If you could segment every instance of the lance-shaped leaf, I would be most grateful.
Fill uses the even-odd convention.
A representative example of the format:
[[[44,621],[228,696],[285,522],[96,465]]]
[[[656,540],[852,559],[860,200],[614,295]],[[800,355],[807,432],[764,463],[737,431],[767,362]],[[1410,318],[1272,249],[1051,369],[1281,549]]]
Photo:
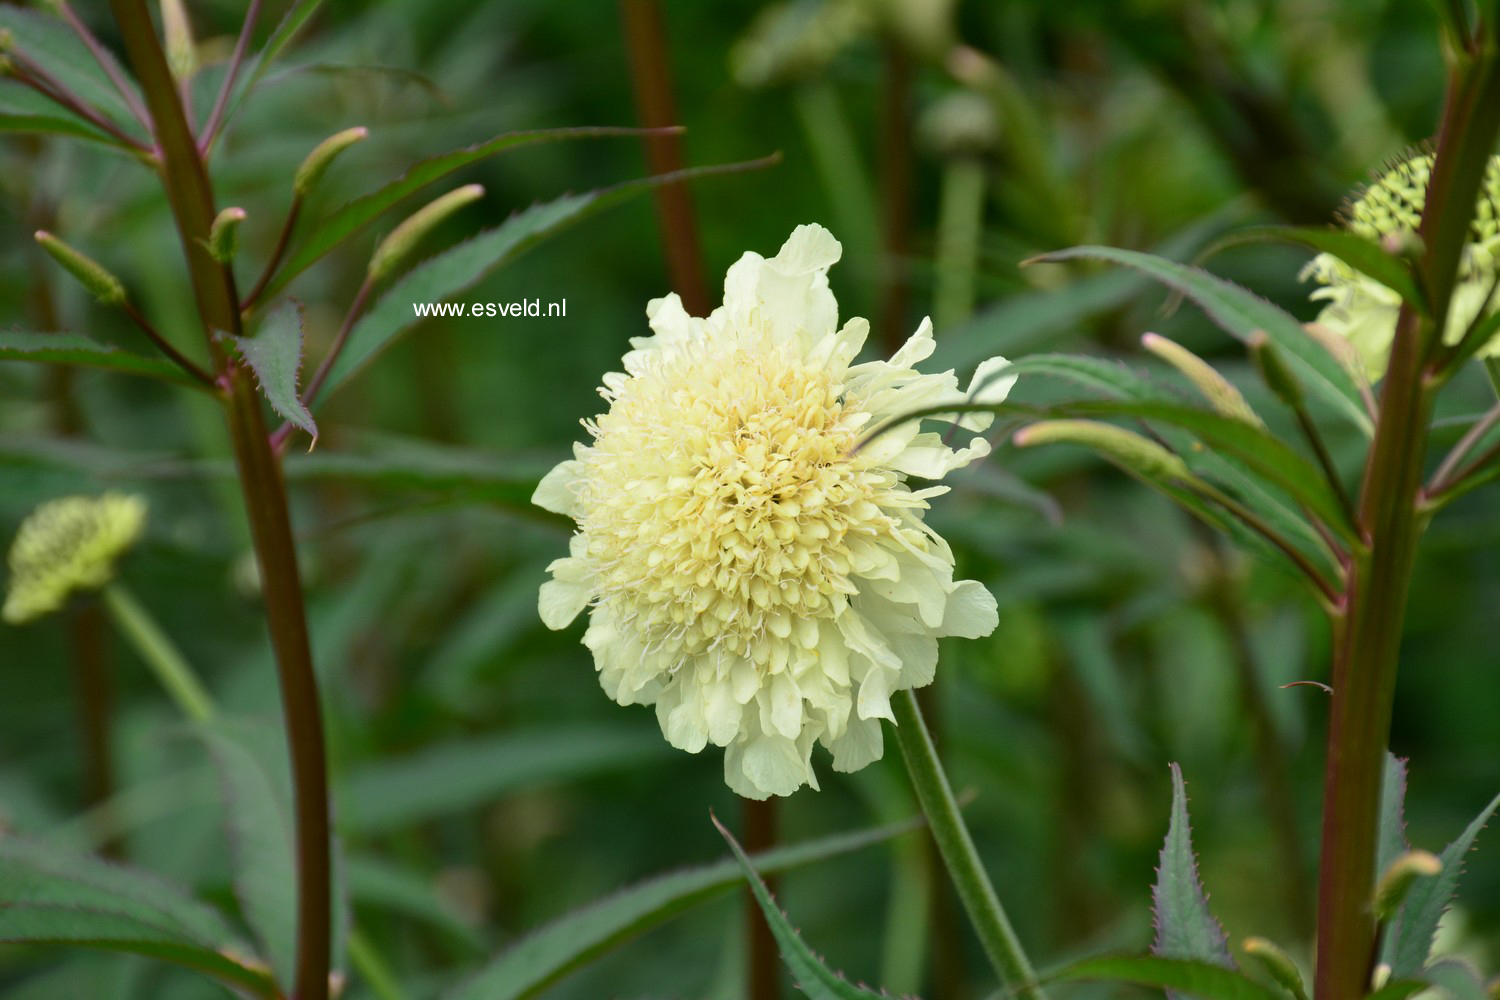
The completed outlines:
[[[294,301],[288,300],[267,315],[255,337],[230,337],[239,354],[255,373],[260,389],[275,411],[293,425],[307,433],[316,441],[319,433],[314,419],[300,398],[298,385],[303,356],[304,332],[302,310]]]
[[[1046,983],[1089,982],[1120,982],[1165,989],[1171,995],[1190,995],[1201,1000],[1286,1000],[1283,995],[1237,971],[1212,961],[1197,959],[1123,955],[1085,958],[1043,978]]]
[[[1082,258],[1101,259],[1138,269],[1194,300],[1221,328],[1247,342],[1255,331],[1261,330],[1289,356],[1288,362],[1295,370],[1302,382],[1368,435],[1373,433],[1373,425],[1352,375],[1304,330],[1293,316],[1245,289],[1205,271],[1148,254],[1110,247],[1082,246],[1043,255],[1036,260],[1050,263]]]
[[[1404,816],[1404,801],[1406,792],[1407,774],[1406,760],[1395,756],[1388,751],[1383,774],[1375,875],[1377,879],[1388,870],[1396,858],[1409,851],[1411,846],[1407,840]]]
[[[140,136],[141,129],[114,85],[86,46],[61,18],[40,12],[9,5],[0,5],[0,31],[10,31],[12,46],[26,59],[39,65],[85,102],[100,111],[129,133]],[[114,67],[121,79],[130,79],[116,62]],[[114,60],[106,51],[103,58]]]
[[[166,881],[147,873],[84,856],[68,854],[49,845],[7,835],[0,843],[0,943],[68,945],[98,950],[146,955],[194,969],[237,986],[257,997],[275,997],[277,988],[246,946],[236,940],[221,914]]]
[[[1393,979],[1415,977],[1427,962],[1441,916],[1452,901],[1463,867],[1463,862],[1481,830],[1500,807],[1500,796],[1496,796],[1440,857],[1442,871],[1434,877],[1420,879],[1410,889],[1398,915],[1388,932],[1381,960],[1391,966]]]
[[[729,845],[750,886],[771,931],[776,940],[783,960],[801,991],[813,1000],[882,1000],[890,995],[853,984],[831,969],[806,944],[772,897],[768,888],[736,840],[714,816],[713,823]]]
[[[1161,853],[1156,883],[1153,889],[1153,906],[1156,930],[1153,953],[1164,958],[1197,959],[1231,969],[1235,967],[1223,928],[1210,912],[1193,851],[1184,781],[1179,766],[1175,762],[1171,766],[1173,794],[1169,827]]]
[[[1231,246],[1261,242],[1280,242],[1301,245],[1336,257],[1353,269],[1394,291],[1426,315],[1430,308],[1417,283],[1410,265],[1375,242],[1348,230],[1311,227],[1255,226],[1232,233],[1218,241],[1201,256],[1207,257]]]
[[[0,361],[26,361],[98,368],[126,374],[144,376],[173,382],[202,390],[203,385],[195,381],[181,369],[167,361],[141,355],[110,345],[98,342],[78,333],[45,333],[21,331],[0,331]]]
[[[630,887],[552,921],[508,947],[478,973],[449,994],[443,1000],[514,1000],[534,996],[567,974],[624,941],[662,923],[698,903],[721,896],[743,885],[746,877],[739,861],[728,857],[722,861],[672,872]],[[915,820],[868,830],[841,834],[758,853],[754,859],[755,868],[764,872],[777,872],[862,849],[920,827]]]

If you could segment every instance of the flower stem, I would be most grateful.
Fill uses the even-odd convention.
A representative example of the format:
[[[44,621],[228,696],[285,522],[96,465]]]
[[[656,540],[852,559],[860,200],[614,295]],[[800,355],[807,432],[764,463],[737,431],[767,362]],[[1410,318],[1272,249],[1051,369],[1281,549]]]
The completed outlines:
[[[1315,995],[1320,1000],[1357,1000],[1368,991],[1376,938],[1372,902],[1381,780],[1392,712],[1400,639],[1413,565],[1423,520],[1419,513],[1422,475],[1435,392],[1424,366],[1445,327],[1451,297],[1483,174],[1500,128],[1500,63],[1492,50],[1453,70],[1419,234],[1427,249],[1417,266],[1432,297],[1433,317],[1423,322],[1410,307],[1404,307],[1398,323],[1375,431],[1359,498],[1360,525],[1370,540],[1368,551],[1352,554],[1346,615],[1334,618],[1333,698],[1325,776]]]
[[[914,693],[909,690],[897,692],[891,700],[896,722],[895,732],[911,780],[935,841],[988,959],[999,977],[1019,1000],[1046,1000],[1045,995],[983,867],[930,738]]]
[[[943,333],[970,319],[975,301],[975,281],[979,242],[982,227],[987,172],[985,164],[976,156],[956,155],[945,165],[942,173],[937,241],[936,277],[933,312],[935,329]]]
[[[188,718],[197,723],[207,722],[215,713],[212,699],[176,646],[146,609],[122,583],[117,581],[107,584],[102,591],[103,602],[116,626],[154,673],[162,685]]]

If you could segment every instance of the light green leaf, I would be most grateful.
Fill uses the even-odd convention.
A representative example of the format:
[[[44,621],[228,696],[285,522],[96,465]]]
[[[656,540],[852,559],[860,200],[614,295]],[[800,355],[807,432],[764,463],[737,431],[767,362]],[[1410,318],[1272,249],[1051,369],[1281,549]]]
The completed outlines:
[[[318,433],[316,422],[300,398],[298,385],[303,356],[304,333],[301,307],[294,301],[288,300],[266,315],[255,337],[230,337],[240,355],[255,373],[260,389],[277,413],[316,440]]]
[[[1380,819],[1377,846],[1377,860],[1374,874],[1377,880],[1387,871],[1395,860],[1410,849],[1405,830],[1404,807],[1407,774],[1405,761],[1395,756],[1388,751],[1383,774]]]
[[[1086,958],[1044,978],[1045,983],[1090,982],[1122,982],[1187,994],[1205,1000],[1285,1000],[1284,995],[1267,987],[1239,972],[1214,962],[1200,959],[1171,958],[1154,956],[1105,956]]]
[[[204,387],[170,362],[137,354],[114,346],[98,342],[78,333],[47,333],[16,331],[0,331],[0,361],[25,361],[99,368],[129,374],[156,378],[199,389]]]
[[[1440,919],[1455,894],[1465,858],[1481,830],[1500,807],[1500,796],[1496,796],[1440,857],[1442,871],[1434,877],[1419,879],[1411,888],[1388,934],[1382,960],[1391,966],[1393,978],[1416,977],[1427,962]]]
[[[1377,243],[1348,230],[1327,228],[1282,226],[1255,226],[1231,233],[1214,244],[1203,256],[1210,256],[1227,247],[1256,242],[1279,242],[1297,244],[1337,257],[1350,267],[1399,294],[1404,301],[1411,303],[1423,314],[1430,312],[1430,308],[1420,290],[1410,265],[1389,253]]]
[[[275,986],[265,973],[256,969],[247,948],[236,940],[221,915],[174,886],[150,874],[93,858],[69,854],[44,844],[9,835],[0,841],[0,943],[72,945],[91,949],[147,955],[200,971],[262,997],[275,996]]]
[[[1153,949],[1154,954],[1167,958],[1198,959],[1231,969],[1235,967],[1222,926],[1210,911],[1193,852],[1185,786],[1179,766],[1174,762],[1170,765],[1173,787],[1172,806],[1169,827],[1160,856],[1157,881],[1153,889],[1153,908],[1157,934]]]
[[[711,864],[675,871],[633,886],[567,914],[543,926],[506,949],[476,975],[446,996],[443,1000],[517,1000],[534,995],[611,948],[698,903],[725,894],[744,883],[744,875],[738,861],[728,858]],[[907,822],[854,833],[842,834],[756,854],[753,862],[760,871],[777,872],[861,849],[920,827],[918,822]]]
[[[1107,260],[1140,270],[1196,301],[1220,327],[1246,342],[1255,331],[1261,330],[1288,355],[1287,360],[1305,386],[1310,388],[1369,436],[1374,427],[1353,377],[1307,333],[1293,316],[1245,289],[1205,271],[1148,254],[1110,247],[1082,246],[1047,254],[1036,259],[1045,263],[1084,258]]]
[[[69,25],[59,17],[10,5],[0,5],[0,31],[8,30],[12,36],[14,48],[38,64],[75,94],[113,120],[128,133],[144,139],[139,125],[111,80]],[[130,78],[115,62],[121,78]]]
[[[890,995],[852,984],[828,967],[803,941],[774,900],[760,875],[733,836],[715,817],[713,822],[730,847],[754,895],[777,942],[783,960],[801,991],[813,1000],[879,1000]]]
[[[580,127],[505,134],[483,143],[436,156],[416,163],[403,175],[371,193],[347,203],[319,223],[313,231],[289,256],[262,294],[260,301],[269,300],[301,273],[328,253],[410,195],[459,169],[510,150],[533,144],[577,138],[640,135],[637,129],[605,127]]]
[[[341,787],[341,828],[364,834],[381,833],[479,807],[517,789],[635,766],[667,755],[664,741],[636,727],[584,727],[579,726],[506,733],[494,736],[451,740],[406,757],[364,764],[353,771]]]

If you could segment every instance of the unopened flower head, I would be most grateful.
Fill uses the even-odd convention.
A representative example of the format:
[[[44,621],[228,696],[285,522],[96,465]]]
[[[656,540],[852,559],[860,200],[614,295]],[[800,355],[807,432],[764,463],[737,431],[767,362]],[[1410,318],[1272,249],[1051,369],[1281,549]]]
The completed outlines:
[[[21,624],[60,608],[72,592],[100,588],[112,578],[116,559],[140,537],[146,520],[146,503],[140,496],[109,493],[99,497],[68,496],[43,503],[24,520],[9,553],[10,583],[2,614],[6,623]]]
[[[882,756],[881,718],[891,719],[890,694],[932,681],[940,635],[985,636],[997,625],[996,601],[978,582],[954,580],[952,550],[922,519],[929,500],[947,487],[909,488],[907,476],[935,480],[989,452],[985,439],[969,436],[956,447],[910,420],[861,444],[886,419],[937,404],[1001,401],[1013,382],[1001,357],[982,363],[966,396],[952,372],[924,375],[915,368],[935,347],[927,320],[890,360],[851,364],[870,328],[863,318],[838,326],[837,305],[825,275],[842,250],[825,228],[799,226],[772,260],[747,252],[727,273],[724,304],[706,318],[689,317],[675,293],[647,304],[652,337],[634,339],[620,372],[602,378],[610,411],[585,424],[594,440],[543,478],[533,502],[577,521],[569,556],[554,562],[540,593],[540,615],[550,628],[562,628],[590,606],[585,643],[592,651],[603,689],[619,703],[655,704],[662,731],[673,746],[696,753],[710,743],[725,748],[726,782],[739,794],[758,799],[818,784],[809,759],[815,741],[831,749],[835,770],[856,771]],[[971,432],[986,428],[988,413],[944,418]]]
[[[1328,301],[1316,321],[1324,327],[1350,340],[1371,380],[1384,375],[1402,301],[1398,293],[1359,272],[1330,253],[1315,256],[1301,276],[1314,278],[1321,285],[1311,294],[1312,299]],[[1425,202],[1426,190],[1434,160],[1431,154],[1419,154],[1396,164],[1348,205],[1345,223],[1352,232],[1395,249],[1415,239]],[[1497,274],[1497,257],[1500,253],[1500,155],[1488,165],[1449,311],[1444,337],[1447,343],[1456,343],[1485,306]],[[1477,351],[1480,357],[1500,355],[1500,338],[1493,339]],[[1500,308],[1500,296],[1496,296],[1488,311]]]

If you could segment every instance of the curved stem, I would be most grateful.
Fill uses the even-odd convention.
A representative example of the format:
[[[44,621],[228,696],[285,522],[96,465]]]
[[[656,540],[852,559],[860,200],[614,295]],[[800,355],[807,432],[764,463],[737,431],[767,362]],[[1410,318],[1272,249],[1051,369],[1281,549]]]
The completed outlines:
[[[139,154],[148,154],[152,151],[148,146],[124,131],[109,119],[90,106],[39,65],[13,50],[8,53],[13,62],[12,73],[17,80],[104,132],[133,152]]]
[[[911,780],[937,846],[988,959],[1001,980],[1019,1000],[1046,1000],[1045,994],[983,866],[932,743],[914,693],[904,689],[890,698],[896,721],[894,729]]]
[[[134,117],[149,134],[151,130],[149,114],[132,85],[123,75],[114,59],[107,52],[97,38],[78,17],[66,0],[58,0],[57,7],[74,32],[86,46],[100,67],[112,82]]]
[[[1246,525],[1281,551],[1309,580],[1319,591],[1330,611],[1335,611],[1342,606],[1345,597],[1311,562],[1306,555],[1296,548],[1255,513],[1237,500],[1205,481],[1195,479],[1186,484],[1191,489],[1208,499],[1222,506]]]
[[[155,674],[162,685],[188,718],[197,723],[208,722],[216,712],[213,701],[185,658],[152,616],[120,582],[116,581],[105,586],[102,591],[103,602],[116,626]]]
[[[243,296],[240,307],[242,313],[250,311],[256,304],[260,296],[273,278],[289,244],[290,237],[300,213],[301,205],[301,196],[295,194],[273,250],[260,276],[250,291]]]
[[[1500,420],[1500,403],[1488,411],[1471,427],[1443,460],[1434,474],[1427,489],[1428,496],[1435,496],[1442,493],[1455,482],[1463,478],[1457,472],[1463,460]]]
[[[261,0],[250,0],[241,30],[211,111],[200,134],[200,155],[208,156],[222,126],[229,98],[245,56],[261,4]]]
[[[121,304],[122,310],[153,343],[164,354],[173,362],[196,380],[211,388],[215,386],[214,378],[176,349],[129,300]]]

